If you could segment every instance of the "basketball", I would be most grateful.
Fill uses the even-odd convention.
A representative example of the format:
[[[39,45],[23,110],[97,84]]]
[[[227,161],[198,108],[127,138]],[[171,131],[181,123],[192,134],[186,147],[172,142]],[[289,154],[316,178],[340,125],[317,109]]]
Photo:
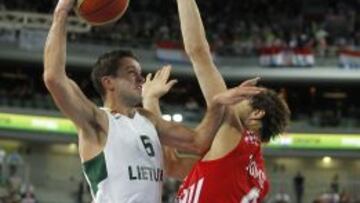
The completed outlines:
[[[117,20],[122,17],[124,13],[125,13],[128,6],[129,0],[77,0],[76,7],[76,13],[83,19],[89,23],[93,25],[102,25],[113,22]]]

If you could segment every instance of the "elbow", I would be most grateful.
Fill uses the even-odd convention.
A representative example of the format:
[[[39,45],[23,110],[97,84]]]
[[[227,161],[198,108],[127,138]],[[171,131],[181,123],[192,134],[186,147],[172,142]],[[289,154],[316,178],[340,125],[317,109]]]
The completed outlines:
[[[202,143],[195,142],[193,146],[193,149],[192,150],[195,155],[201,156],[205,154],[209,149],[210,147],[210,143],[206,143],[202,142]]]
[[[55,80],[55,77],[53,75],[46,72],[44,72],[43,75],[43,80],[46,86],[46,87],[51,86],[52,86]]]
[[[44,72],[43,76],[43,80],[48,90],[50,90],[59,85],[60,84],[60,80],[59,77],[58,77],[54,74],[46,72]]]
[[[205,146],[207,147],[204,146],[200,146],[202,147],[199,147],[196,153],[196,155],[201,156],[205,155],[209,150],[210,148],[210,146]]]
[[[203,155],[207,150],[209,147],[209,143],[205,140],[200,138],[200,137],[197,133],[192,139],[187,141],[186,147],[184,149],[185,151],[194,155],[199,156]]]

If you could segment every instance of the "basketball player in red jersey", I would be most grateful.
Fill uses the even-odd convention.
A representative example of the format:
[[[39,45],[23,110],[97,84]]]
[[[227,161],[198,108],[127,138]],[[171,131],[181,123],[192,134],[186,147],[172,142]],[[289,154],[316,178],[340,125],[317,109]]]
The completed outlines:
[[[188,173],[178,192],[178,199],[180,203],[261,203],[269,190],[269,182],[266,175],[261,148],[261,144],[266,142],[283,132],[287,125],[290,113],[286,104],[273,90],[268,89],[261,93],[243,100],[227,109],[226,115],[208,152],[196,162],[192,159],[179,157],[173,149],[168,149],[165,155],[171,157],[173,161],[178,163],[177,177],[183,177]],[[186,52],[191,60],[194,70],[207,104],[214,95],[226,91],[227,87],[213,61],[197,6],[194,0],[177,0],[183,38]],[[258,79],[247,81],[244,85],[255,84]],[[194,163],[193,168],[189,172],[189,166]]]
[[[218,131],[210,149],[195,165],[179,189],[178,198],[181,203],[255,203],[262,202],[269,189],[269,183],[266,175],[261,147],[262,143],[267,142],[284,131],[287,125],[290,113],[286,104],[273,90],[267,89],[267,90],[242,101],[227,109],[227,115]],[[186,52],[191,60],[194,70],[207,104],[214,95],[226,91],[227,87],[213,61],[209,46],[206,40],[205,33],[197,6],[195,0],[177,0],[183,38]]]

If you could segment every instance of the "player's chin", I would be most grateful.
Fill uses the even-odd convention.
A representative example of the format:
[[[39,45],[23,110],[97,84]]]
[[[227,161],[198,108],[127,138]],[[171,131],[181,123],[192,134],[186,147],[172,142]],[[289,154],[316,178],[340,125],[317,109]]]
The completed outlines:
[[[142,97],[141,93],[136,95],[133,97],[133,103],[137,106],[142,104],[143,97]]]
[[[141,95],[142,91],[142,86],[137,86],[133,88],[136,93]]]

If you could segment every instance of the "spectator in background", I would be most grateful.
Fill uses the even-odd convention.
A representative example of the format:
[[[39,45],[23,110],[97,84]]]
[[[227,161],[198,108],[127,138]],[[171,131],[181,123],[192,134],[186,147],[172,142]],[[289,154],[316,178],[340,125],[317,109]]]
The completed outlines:
[[[22,203],[37,203],[37,202],[34,195],[31,191],[27,191],[26,193],[22,195],[21,202]]]
[[[349,203],[351,202],[351,198],[349,193],[346,191],[342,191],[340,195],[340,202],[338,203]]]
[[[5,150],[4,150],[0,148],[0,186],[2,186],[4,184],[5,180],[5,175],[4,173],[5,161],[6,154]]]
[[[27,182],[29,183],[26,183],[22,184],[21,188],[20,189],[21,199],[21,203],[31,203],[35,202],[34,187],[31,183]]]
[[[23,182],[22,178],[18,175],[18,166],[16,165],[10,165],[10,173],[9,177],[7,181],[9,192],[12,194],[20,194],[20,189]]]
[[[293,179],[295,193],[296,199],[296,203],[302,203],[304,192],[304,185],[305,179],[303,175],[302,175],[300,171],[298,171],[296,176]]]
[[[338,194],[339,192],[339,178],[338,174],[335,174],[330,184],[330,191],[331,193],[335,193]]]
[[[76,195],[76,197],[77,203],[87,203],[91,201],[90,192],[91,194],[90,189],[86,181],[84,176],[81,181],[79,183],[78,189]]]
[[[340,197],[337,193],[326,193],[322,195],[321,195],[320,199],[322,202],[323,203],[339,203]]]
[[[207,12],[205,21],[209,31],[211,44],[217,48],[216,52],[226,55],[239,55],[246,56],[256,53],[257,48],[273,44],[275,40],[279,42],[288,41],[287,46],[292,48],[296,45],[300,45],[304,37],[309,42],[314,41],[317,45],[307,44],[316,49],[316,53],[321,56],[335,54],[338,48],[337,44],[342,46],[360,42],[355,40],[358,24],[360,1],[325,1],[319,9],[316,4],[303,7],[301,1],[254,1],[246,0],[240,3],[235,1],[216,3],[199,2]],[[144,0],[132,2],[132,7],[122,19],[109,27],[93,28],[91,33],[81,33],[77,39],[109,43],[120,42],[129,46],[139,46],[150,47],[162,40],[180,41],[177,16],[174,11],[174,5],[169,2]],[[0,10],[49,13],[57,1],[53,0],[24,1],[20,0],[0,0]],[[260,21],[259,16],[255,14],[260,10],[268,18]],[[259,40],[260,35],[263,39]],[[221,5],[222,9],[218,9]]]
[[[324,30],[321,26],[315,33],[316,44],[317,44],[316,48],[318,56],[323,57],[327,56],[326,55],[327,45],[328,47],[327,38],[328,34],[325,29]]]

